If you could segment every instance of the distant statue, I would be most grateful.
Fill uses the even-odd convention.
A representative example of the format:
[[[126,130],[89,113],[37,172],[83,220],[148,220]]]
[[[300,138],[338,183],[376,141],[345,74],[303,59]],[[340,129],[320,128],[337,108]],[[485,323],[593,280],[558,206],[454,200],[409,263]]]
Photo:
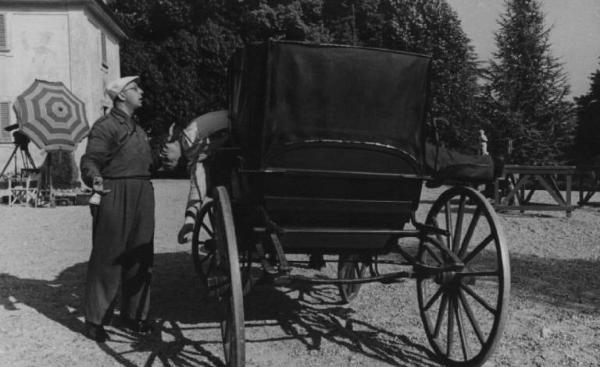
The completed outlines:
[[[488,139],[483,129],[480,129],[479,132],[480,151],[480,155],[489,155],[489,154],[487,146]]]

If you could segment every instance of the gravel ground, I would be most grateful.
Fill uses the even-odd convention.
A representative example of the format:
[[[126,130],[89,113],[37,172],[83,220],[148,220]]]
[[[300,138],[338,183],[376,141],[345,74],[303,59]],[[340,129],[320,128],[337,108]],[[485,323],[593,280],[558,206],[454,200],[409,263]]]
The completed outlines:
[[[176,240],[186,196],[187,181],[182,180],[158,180],[154,182],[157,198],[156,260],[151,311],[160,326],[152,336],[140,338],[113,327],[109,328],[111,340],[102,346],[82,337],[83,318],[81,308],[86,265],[90,249],[91,223],[88,207],[29,208],[0,206],[0,227],[2,250],[0,264],[0,366],[103,366],[224,366],[216,305],[209,301],[192,268],[188,246],[177,245]],[[499,214],[509,245],[512,270],[510,317],[499,347],[485,366],[600,366],[600,207],[589,206],[577,209],[569,219],[563,212],[508,212]],[[324,286],[302,289],[259,287],[245,298],[247,366],[435,366],[419,315],[414,280],[398,284],[371,284],[364,286],[356,299],[348,306],[340,306],[336,287]],[[424,191],[418,218],[423,218],[431,200],[439,196],[440,189]],[[344,328],[346,317],[354,322],[353,332]]]

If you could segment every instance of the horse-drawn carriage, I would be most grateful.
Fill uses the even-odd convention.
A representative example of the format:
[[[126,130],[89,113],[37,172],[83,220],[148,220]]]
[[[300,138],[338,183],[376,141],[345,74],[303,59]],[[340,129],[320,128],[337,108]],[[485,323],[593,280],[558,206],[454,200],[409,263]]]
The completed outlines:
[[[211,193],[199,211],[192,242],[194,266],[211,293],[222,302],[223,316],[221,327],[226,361],[229,366],[243,366],[245,362],[243,297],[256,280],[254,270],[258,265],[263,279],[278,285],[296,282],[338,285],[343,302],[349,302],[357,295],[361,284],[369,282],[391,282],[403,278],[416,279],[418,305],[427,337],[440,362],[452,366],[481,365],[490,357],[498,343],[506,320],[510,285],[509,261],[505,239],[493,208],[476,190],[466,186],[454,186],[443,192],[432,205],[424,221],[418,221],[415,214],[420,204],[423,182],[429,178],[424,171],[425,135],[431,59],[422,55],[379,49],[275,41],[244,48],[234,55],[230,68],[230,142],[214,151],[206,163]],[[288,257],[292,254],[325,254],[328,258],[338,255],[338,278],[313,277],[295,274]]]

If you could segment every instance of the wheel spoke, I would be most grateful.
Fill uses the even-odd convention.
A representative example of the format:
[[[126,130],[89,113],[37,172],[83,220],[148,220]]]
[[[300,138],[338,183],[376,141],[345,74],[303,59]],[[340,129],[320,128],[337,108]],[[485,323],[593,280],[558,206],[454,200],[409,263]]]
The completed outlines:
[[[462,284],[459,286],[463,289],[473,298],[491,313],[495,315],[496,313],[496,309],[494,308],[486,301],[480,296],[473,291],[470,287],[464,284]]]
[[[364,271],[367,269],[367,265],[365,263],[361,263],[359,275],[362,279]]]
[[[454,307],[455,312],[455,316],[460,339],[461,343],[461,347],[465,361],[469,360],[470,349],[467,341],[463,324],[462,315],[460,311],[460,305],[457,298],[455,296],[454,300],[455,308]]]
[[[437,218],[431,218],[431,225],[432,225],[437,228],[441,228],[438,221],[437,222]],[[437,234],[435,235],[437,239],[440,243],[444,243],[444,236],[440,234]],[[441,265],[441,262],[440,263]]]
[[[491,243],[494,238],[495,237],[491,234],[490,234],[472,251],[463,259],[463,263],[467,264],[480,252],[490,243]]]
[[[447,241],[446,241],[448,249],[452,248],[452,240],[453,236],[452,229],[452,219],[450,201],[448,201],[445,205],[445,212],[446,228],[449,234],[447,237]]]
[[[460,244],[460,241],[462,233],[462,227],[465,208],[466,195],[461,195],[460,197],[458,210],[455,227],[452,246],[452,251],[456,253]]]
[[[447,355],[450,356],[451,354],[454,343],[454,319],[455,299],[451,297],[448,302],[448,308],[447,313],[448,317],[447,328]]]
[[[206,223],[203,222],[201,226],[206,232],[210,237],[214,237],[214,233],[212,229],[207,226]]]
[[[475,211],[472,218],[466,233],[463,240],[461,247],[458,253],[459,258],[462,258],[467,249],[470,242],[475,229],[477,225],[482,212],[482,208],[478,206]]]
[[[447,304],[448,300],[448,297],[446,293],[443,293],[442,298],[438,312],[436,323],[433,335],[434,338],[438,338],[441,327]]]
[[[423,245],[426,251],[433,257],[436,262],[437,260],[438,265],[442,265],[444,263],[442,259],[433,251],[425,244]]]
[[[211,226],[211,228],[215,228],[214,216],[214,212],[213,208],[210,208],[208,212],[209,221]]]
[[[459,289],[458,293],[460,302],[461,302],[469,320],[476,334],[479,341],[482,346],[484,343],[484,337],[479,325],[475,317],[471,307],[465,297],[463,291]]]
[[[426,311],[429,310],[429,309],[442,294],[442,287],[439,287],[437,291],[435,293],[423,308],[425,312]]]
[[[353,270],[354,270],[353,278],[360,278],[360,273],[361,275],[360,268],[360,263],[355,261]]]

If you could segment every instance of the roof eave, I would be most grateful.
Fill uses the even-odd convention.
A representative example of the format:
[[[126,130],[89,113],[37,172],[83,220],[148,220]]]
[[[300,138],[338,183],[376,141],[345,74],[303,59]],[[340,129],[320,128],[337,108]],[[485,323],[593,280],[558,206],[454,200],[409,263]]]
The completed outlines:
[[[129,32],[126,26],[121,23],[111,9],[101,0],[86,0],[84,5],[106,25],[118,38],[122,40],[126,40],[130,38]]]
[[[32,6],[53,7],[59,5],[64,7],[77,6],[81,6],[85,9],[88,9],[105,26],[121,40],[125,40],[131,38],[130,33],[125,25],[121,23],[111,9],[101,0],[19,0],[2,0],[0,5],[23,7]]]

